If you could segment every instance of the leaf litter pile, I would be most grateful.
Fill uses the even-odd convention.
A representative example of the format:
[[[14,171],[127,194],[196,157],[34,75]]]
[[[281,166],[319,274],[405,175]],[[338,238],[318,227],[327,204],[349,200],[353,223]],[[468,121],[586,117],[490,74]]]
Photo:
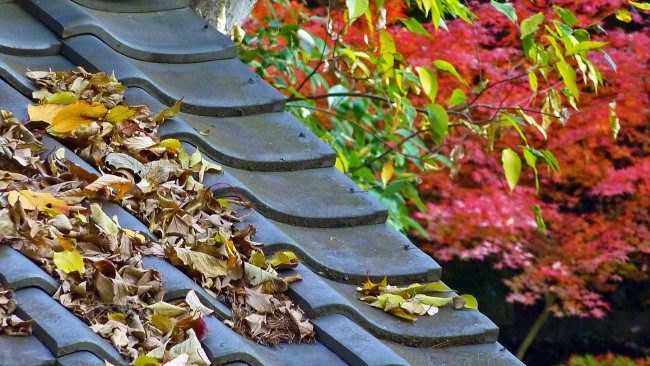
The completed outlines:
[[[216,315],[200,299],[195,290],[189,291],[184,299],[165,303],[160,272],[142,267],[142,255],[162,257],[189,275],[211,296],[225,300],[231,306],[232,318],[221,320],[235,331],[259,343],[272,346],[284,342],[314,342],[313,327],[300,308],[284,294],[290,282],[301,280],[299,276],[280,278],[277,271],[297,267],[298,259],[292,252],[277,252],[267,261],[260,243],[253,242],[255,227],[235,228],[234,223],[240,221],[234,207],[251,205],[236,198],[217,198],[202,182],[205,174],[220,174],[221,168],[204,158],[198,150],[188,153],[177,139],[160,139],[157,132],[161,122],[179,113],[181,101],[155,115],[145,106],[130,106],[123,102],[125,88],[115,78],[104,73],[89,73],[80,68],[75,71],[58,72],[34,71],[26,74],[40,89],[32,94],[39,104],[28,106],[29,121],[25,123],[14,118],[10,112],[0,110],[0,245],[9,244],[37,263],[61,284],[54,298],[88,324],[96,333],[109,340],[124,357],[139,365],[206,365],[210,363],[200,342],[210,334],[203,317]],[[360,300],[403,319],[415,321],[417,315],[434,315],[440,306],[453,302],[455,309],[478,307],[473,296],[434,297],[454,291],[439,283],[416,284],[403,288],[388,285],[385,280],[377,284],[368,280],[362,288]],[[13,314],[16,305],[11,292],[0,287],[0,334],[21,335],[31,334],[31,321],[25,321]],[[148,226],[155,239],[121,226],[117,219],[109,217],[101,208],[110,201],[117,203]],[[63,147],[42,158],[45,151],[42,142],[44,132],[54,137],[101,173],[96,174],[67,159]]]
[[[61,284],[54,298],[90,325],[95,332],[108,339],[128,359],[143,364],[205,365],[210,363],[200,343],[210,332],[203,317],[212,316],[212,310],[202,304],[195,291],[190,291],[185,299],[169,303],[162,301],[164,293],[159,272],[143,268],[141,255],[161,256],[196,280],[197,285],[216,298],[220,296],[231,305],[232,318],[223,321],[239,333],[262,344],[275,345],[281,342],[314,342],[314,331],[304,314],[284,293],[288,283],[300,278],[279,278],[275,268],[294,268],[299,262],[291,252],[277,252],[269,262],[264,257],[262,245],[251,240],[255,228],[236,229],[232,224],[238,220],[233,205],[247,205],[240,200],[217,198],[201,183],[206,173],[221,173],[221,168],[203,158],[198,150],[188,155],[178,140],[158,138],[157,129],[164,119],[173,117],[180,110],[180,102],[154,116],[146,106],[130,106],[123,103],[124,88],[115,78],[102,73],[93,74],[80,70],[63,72],[30,72],[26,75],[42,89],[33,94],[41,103],[28,106],[29,123],[21,123],[5,110],[0,116],[0,242],[11,245],[37,263]],[[147,224],[158,240],[122,227],[102,210],[102,202],[113,201]],[[0,318],[3,332],[27,333],[29,324],[11,314],[15,305],[9,292],[0,288]],[[102,173],[97,175],[66,159],[63,148],[42,159],[44,150],[39,134],[42,130],[53,136]]]

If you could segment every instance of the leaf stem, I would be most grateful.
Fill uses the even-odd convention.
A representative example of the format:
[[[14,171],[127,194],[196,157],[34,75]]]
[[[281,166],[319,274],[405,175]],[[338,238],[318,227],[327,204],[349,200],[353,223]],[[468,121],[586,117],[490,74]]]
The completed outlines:
[[[554,293],[548,293],[545,298],[546,300],[544,308],[531,328],[523,341],[519,347],[517,351],[516,356],[519,360],[523,360],[524,356],[550,315],[552,307],[556,304],[557,299],[557,295]]]

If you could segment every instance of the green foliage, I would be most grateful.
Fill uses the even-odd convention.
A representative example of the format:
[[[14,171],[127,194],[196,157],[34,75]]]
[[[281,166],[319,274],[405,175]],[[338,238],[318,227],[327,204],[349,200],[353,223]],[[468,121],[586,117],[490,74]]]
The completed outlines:
[[[580,94],[579,81],[597,88],[603,77],[589,58],[590,51],[601,51],[605,43],[591,41],[588,32],[576,27],[576,17],[568,10],[554,6],[557,18],[547,20],[541,12],[524,19],[519,25],[523,52],[528,59],[525,69],[508,80],[491,81],[483,80],[473,90],[454,64],[446,60],[435,60],[431,65],[411,66],[385,24],[398,22],[412,33],[432,38],[430,31],[415,18],[387,19],[380,5],[363,0],[347,0],[342,14],[330,9],[326,17],[293,10],[286,0],[269,0],[266,5],[279,4],[287,14],[282,20],[274,10],[260,22],[254,32],[246,35],[240,44],[241,57],[288,96],[287,109],[337,152],[336,167],[385,204],[389,212],[389,223],[401,231],[417,230],[426,237],[424,230],[410,217],[408,206],[426,212],[416,187],[421,175],[449,168],[451,176],[458,173],[463,156],[463,144],[470,139],[482,140],[491,148],[497,145],[502,151],[503,170],[510,189],[514,189],[522,173],[521,154],[534,175],[538,187],[538,163],[547,166],[549,172],[560,170],[551,152],[530,146],[531,128],[547,139],[547,129],[556,121],[563,125]],[[476,16],[459,0],[413,0],[406,3],[418,8],[436,28],[448,29],[446,21],[457,17],[470,24]],[[539,98],[541,107],[526,111],[519,105],[505,105],[496,99],[486,103],[482,97],[495,91],[494,86],[527,78],[531,89],[531,98]],[[511,4],[492,1],[491,5],[517,25],[519,18]],[[439,100],[440,78],[447,83],[450,79],[445,74],[451,75],[456,87],[446,101]],[[307,32],[299,24],[325,23],[325,32]],[[521,138],[523,146],[514,145],[500,138],[513,132]],[[495,111],[486,116],[485,107]]]

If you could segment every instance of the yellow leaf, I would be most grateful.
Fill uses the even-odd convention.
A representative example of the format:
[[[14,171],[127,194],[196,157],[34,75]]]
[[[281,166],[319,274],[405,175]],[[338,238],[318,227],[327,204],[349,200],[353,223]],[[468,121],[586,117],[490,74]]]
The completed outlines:
[[[58,237],[54,239],[62,246],[64,250],[73,250],[75,247],[76,246],[73,240],[69,238],[63,237]]]
[[[384,186],[388,183],[393,176],[394,174],[394,164],[393,160],[391,160],[383,166],[381,173],[381,179]]]
[[[161,122],[165,120],[166,119],[171,118],[177,115],[180,111],[182,100],[183,99],[176,101],[174,105],[172,107],[165,109],[160,112],[154,117],[153,122]]]
[[[136,358],[133,365],[136,366],[159,366],[160,364],[156,358],[144,355],[141,355]]]
[[[172,304],[167,303],[163,301],[160,301],[151,305],[147,305],[146,307],[154,311],[156,314],[169,317],[174,317],[185,313],[189,310]]]
[[[128,318],[128,314],[122,313],[112,313],[108,315],[108,319],[124,323],[124,321]]]
[[[149,315],[149,319],[152,325],[159,329],[164,333],[167,333],[171,331],[175,327],[175,323],[174,320],[168,317],[161,315],[155,314]]]
[[[59,214],[65,214],[69,212],[69,208],[65,201],[55,198],[50,193],[33,192],[29,190],[23,190],[19,191],[13,191],[9,192],[7,199],[10,205],[15,205],[18,200],[25,211],[26,210],[34,210],[55,212]]]
[[[274,254],[269,262],[273,268],[281,270],[289,269],[294,268],[301,262],[293,252],[285,251],[287,252],[278,252],[274,253]]]
[[[92,122],[103,118],[107,111],[106,107],[99,103],[90,103],[83,101],[79,101],[74,104],[69,105],[59,110],[52,120],[48,132],[61,133],[73,132],[79,127],[88,125]]]
[[[82,256],[78,252],[74,251],[65,251],[61,252],[55,252],[53,255],[53,260],[56,267],[66,273],[68,273],[76,271],[82,274],[84,269],[84,265]]]
[[[83,189],[85,193],[93,197],[98,191],[109,188],[113,188],[117,191],[115,199],[121,199],[129,190],[132,184],[131,180],[121,177],[113,175],[107,174],[102,176],[87,186]]]
[[[136,114],[136,110],[132,109],[128,106],[122,105],[117,105],[109,111],[106,117],[106,121],[113,123],[118,123],[128,119],[132,117]]]
[[[40,105],[28,105],[28,111],[29,117],[31,121],[42,121],[51,124],[54,118],[58,113],[60,111],[66,107],[66,105],[56,104],[42,104]]]

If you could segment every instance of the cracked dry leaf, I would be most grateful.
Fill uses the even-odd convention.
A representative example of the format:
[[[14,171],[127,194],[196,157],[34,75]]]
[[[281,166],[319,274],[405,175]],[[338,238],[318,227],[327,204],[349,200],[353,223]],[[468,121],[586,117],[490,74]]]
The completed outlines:
[[[214,311],[207,307],[202,304],[199,298],[194,290],[190,290],[187,294],[185,300],[191,310],[203,316],[210,316]]]
[[[213,277],[224,276],[228,273],[226,264],[228,264],[226,260],[219,259],[207,254],[184,248],[176,247],[174,249],[178,258],[181,260],[184,265],[189,267],[207,277]]]
[[[130,189],[132,185],[132,181],[128,179],[110,174],[104,174],[83,189],[84,192],[91,197],[93,197],[103,191],[108,196],[114,195],[112,189],[116,189],[115,198],[118,199],[123,198]]]
[[[112,166],[117,169],[127,169],[141,177],[146,170],[145,165],[136,159],[126,154],[120,153],[109,153],[104,159],[104,163]]]
[[[27,190],[14,191],[9,192],[7,199],[10,205],[14,206],[18,200],[24,210],[37,210],[52,213],[56,216],[55,214],[68,213],[69,208],[65,201],[57,198],[48,193],[34,192]]]
[[[190,356],[186,363],[186,365],[191,366],[204,366],[210,365],[210,361],[202,347],[199,340],[196,335],[193,329],[189,329],[187,332],[187,339],[183,342],[175,346],[170,349],[171,354],[175,356],[180,356],[184,354]]]
[[[32,334],[32,320],[25,321],[14,314],[16,307],[16,303],[13,297],[13,291],[4,289],[1,283],[0,285],[0,335],[19,336],[26,336]]]

